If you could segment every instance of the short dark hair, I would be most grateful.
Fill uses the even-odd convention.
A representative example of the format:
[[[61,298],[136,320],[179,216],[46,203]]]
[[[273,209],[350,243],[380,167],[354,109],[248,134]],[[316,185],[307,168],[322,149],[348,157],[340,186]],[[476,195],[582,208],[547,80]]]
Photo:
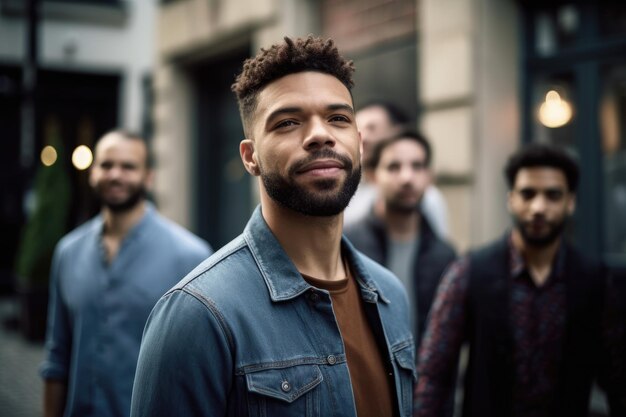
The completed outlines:
[[[117,135],[127,140],[135,140],[143,143],[145,147],[146,151],[146,167],[150,169],[154,168],[155,163],[155,159],[150,145],[144,135],[142,135],[137,132],[121,128],[111,130],[102,135],[96,142],[94,146],[94,151],[95,148],[101,140],[110,135]]]
[[[380,141],[376,143],[372,151],[372,155],[367,164],[367,168],[374,169],[379,165],[382,154],[385,149],[392,144],[402,140],[409,140],[418,143],[425,150],[425,163],[426,167],[430,166],[432,155],[432,150],[429,141],[421,134],[414,131],[409,131],[407,130],[389,138]]]
[[[246,135],[249,136],[249,132],[251,117],[256,109],[258,94],[266,85],[278,79],[290,74],[307,71],[315,71],[325,73],[335,77],[350,91],[353,85],[352,75],[354,71],[353,62],[345,59],[341,56],[332,39],[324,39],[310,35],[306,38],[297,38],[293,40],[287,36],[282,43],[273,45],[268,49],[263,49],[253,58],[246,59],[243,65],[243,70],[237,77],[235,83],[230,87],[237,97],[240,113]]]
[[[401,125],[406,125],[410,120],[408,116],[401,108],[394,104],[388,101],[382,100],[370,100],[365,104],[358,109],[362,110],[373,107],[379,107],[383,109],[387,114],[392,125],[396,126]]]
[[[512,155],[506,164],[504,172],[510,190],[514,187],[518,171],[524,168],[549,167],[562,171],[566,178],[568,185],[568,189],[572,192],[576,192],[579,179],[579,170],[577,162],[562,148],[550,145],[542,144],[531,144],[525,146]]]

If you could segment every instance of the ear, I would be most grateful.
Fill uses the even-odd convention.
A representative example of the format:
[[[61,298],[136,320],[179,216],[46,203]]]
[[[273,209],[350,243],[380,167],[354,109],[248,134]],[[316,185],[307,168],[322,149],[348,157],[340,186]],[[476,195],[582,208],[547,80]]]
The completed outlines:
[[[154,183],[155,173],[154,169],[150,168],[148,168],[144,182],[145,187],[148,191],[152,191]]]
[[[94,164],[93,162],[91,166],[89,169],[88,181],[89,185],[91,188],[95,188],[96,183],[95,172],[93,172],[97,169]]]
[[[567,203],[567,210],[569,216],[573,215],[576,208],[576,194],[572,193],[571,192],[569,196],[569,200]]]
[[[260,170],[257,159],[255,148],[255,142],[251,139],[243,139],[240,144],[240,155],[245,168],[248,173],[254,176],[260,176]]]
[[[378,183],[379,179],[377,174],[377,170],[375,167],[374,169],[365,171],[362,171],[362,175],[366,176],[367,181],[377,186],[378,186]]]

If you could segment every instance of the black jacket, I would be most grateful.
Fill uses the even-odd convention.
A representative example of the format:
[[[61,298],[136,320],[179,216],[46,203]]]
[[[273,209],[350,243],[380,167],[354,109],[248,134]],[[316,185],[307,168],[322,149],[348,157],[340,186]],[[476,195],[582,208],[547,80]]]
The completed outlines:
[[[470,254],[469,309],[468,334],[471,354],[466,374],[464,416],[498,417],[511,415],[513,385],[512,330],[509,323],[510,313],[508,307],[509,251],[506,237]],[[597,265],[585,259],[582,254],[570,246],[566,246],[564,272],[566,281],[567,317],[562,363],[557,394],[551,409],[551,416],[565,417],[586,416],[592,380],[598,375],[598,368],[601,357],[600,348],[602,314],[604,303],[605,283],[603,270]]]
[[[416,346],[418,346],[426,326],[427,317],[439,283],[445,269],[456,257],[454,249],[447,243],[437,237],[428,223],[422,215],[420,229],[420,240],[418,254],[415,260],[413,271],[416,292],[415,296],[418,306],[418,317],[416,333]],[[357,249],[383,266],[387,266],[388,241],[384,223],[372,213],[366,217],[345,229],[344,233]]]

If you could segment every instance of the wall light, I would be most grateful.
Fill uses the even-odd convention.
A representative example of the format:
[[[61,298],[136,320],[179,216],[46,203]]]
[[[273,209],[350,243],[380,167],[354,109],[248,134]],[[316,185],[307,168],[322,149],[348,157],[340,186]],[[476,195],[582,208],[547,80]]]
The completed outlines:
[[[551,89],[546,95],[545,102],[540,105],[538,117],[541,123],[545,126],[551,128],[555,128],[560,127],[568,123],[572,117],[572,107],[567,101],[562,99],[557,91]]]
[[[75,168],[79,170],[84,170],[90,167],[93,161],[93,156],[92,152],[90,148],[84,145],[80,145],[73,150],[72,157],[72,162]]]
[[[48,145],[43,148],[40,154],[40,158],[43,165],[45,166],[49,166],[53,165],[56,161],[58,156],[57,153],[56,149],[52,146]]]

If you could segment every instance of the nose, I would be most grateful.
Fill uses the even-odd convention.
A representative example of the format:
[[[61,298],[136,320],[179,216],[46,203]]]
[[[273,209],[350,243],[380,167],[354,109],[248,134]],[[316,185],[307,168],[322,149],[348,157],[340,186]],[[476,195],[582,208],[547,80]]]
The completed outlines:
[[[119,178],[121,175],[121,168],[116,165],[113,166],[106,170],[106,178],[110,180],[114,180]]]
[[[405,183],[411,182],[413,178],[414,172],[411,166],[407,165],[402,165],[399,174],[399,178],[400,182],[404,184]]]
[[[323,120],[314,117],[310,123],[310,128],[304,141],[303,145],[305,149],[310,150],[318,149],[326,146],[335,147],[336,140]]]
[[[535,196],[531,202],[530,208],[531,208],[532,213],[543,213],[546,209],[547,205],[547,201],[545,197],[545,196],[540,193],[539,194]]]

